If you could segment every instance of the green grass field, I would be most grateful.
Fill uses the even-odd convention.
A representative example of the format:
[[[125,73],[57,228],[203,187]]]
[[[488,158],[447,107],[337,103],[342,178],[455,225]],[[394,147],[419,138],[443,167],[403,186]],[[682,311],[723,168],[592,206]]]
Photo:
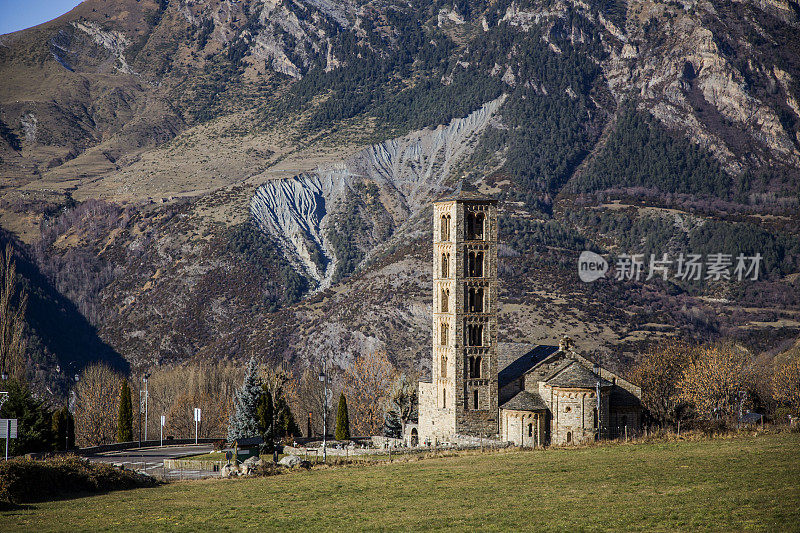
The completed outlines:
[[[729,530],[800,531],[800,433],[699,441],[467,455],[385,464],[319,469],[256,479],[194,481],[54,502],[39,503],[0,514],[0,531],[43,531],[164,530],[341,530],[387,529],[526,530]]]

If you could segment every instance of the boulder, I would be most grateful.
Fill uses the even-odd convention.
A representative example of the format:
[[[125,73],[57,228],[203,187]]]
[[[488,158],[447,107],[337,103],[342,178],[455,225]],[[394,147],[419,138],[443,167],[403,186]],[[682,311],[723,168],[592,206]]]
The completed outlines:
[[[278,463],[279,465],[290,468],[293,468],[300,465],[304,461],[300,457],[293,455],[289,455],[282,458]]]
[[[238,468],[234,466],[230,463],[228,463],[222,467],[220,472],[222,478],[228,478],[233,476],[238,475]]]
[[[252,469],[262,465],[263,461],[260,457],[256,456],[252,456],[244,461],[242,464]]]

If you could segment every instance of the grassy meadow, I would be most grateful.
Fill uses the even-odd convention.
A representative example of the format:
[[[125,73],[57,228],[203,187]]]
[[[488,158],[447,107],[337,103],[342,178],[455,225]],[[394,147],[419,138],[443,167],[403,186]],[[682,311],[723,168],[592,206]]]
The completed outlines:
[[[739,530],[800,531],[800,432],[768,435],[630,445],[608,445],[575,449],[500,452],[335,468],[320,468],[264,478],[178,482],[155,488],[131,490],[65,500],[32,504],[0,514],[0,531],[66,531],[239,530],[247,528],[263,530],[418,530],[422,529],[485,530],[641,530],[654,531]]]

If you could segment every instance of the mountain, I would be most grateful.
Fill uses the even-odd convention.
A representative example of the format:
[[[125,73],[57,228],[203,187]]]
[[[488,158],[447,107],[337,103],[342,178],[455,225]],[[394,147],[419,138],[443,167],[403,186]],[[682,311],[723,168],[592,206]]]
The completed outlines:
[[[203,357],[289,359],[298,369],[328,356],[344,366],[356,353],[385,348],[402,368],[417,371],[427,365],[430,336],[430,201],[464,179],[501,199],[501,334],[506,341],[556,342],[563,334],[622,369],[644,344],[671,335],[710,339],[728,336],[770,354],[792,344],[800,332],[800,40],[800,7],[793,1],[456,0],[431,2],[291,0],[88,0],[57,20],[0,38],[0,224],[23,240],[43,277],[97,330],[100,339],[136,367]],[[583,284],[576,277],[576,256],[586,248],[605,254],[762,254],[764,267],[758,282],[647,280]]]

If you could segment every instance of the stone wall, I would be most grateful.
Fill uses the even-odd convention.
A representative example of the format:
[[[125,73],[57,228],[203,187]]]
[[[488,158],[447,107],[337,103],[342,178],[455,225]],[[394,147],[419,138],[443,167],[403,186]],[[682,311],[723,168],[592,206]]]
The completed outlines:
[[[440,408],[437,404],[437,388],[433,383],[425,382],[419,382],[419,407],[418,428],[420,444],[432,444],[448,442],[455,426],[455,412],[453,408]]]
[[[550,444],[555,445],[581,444],[594,441],[598,430],[597,423],[601,423],[605,429],[609,426],[609,396],[607,390],[601,391],[601,399],[600,420],[596,419],[595,410],[597,406],[596,397],[596,391],[592,389],[564,389],[547,386],[543,383],[540,389],[540,394],[548,405],[552,414],[550,433]]]
[[[547,417],[546,412],[519,411],[502,409],[500,416],[500,431],[501,441],[510,442],[517,446],[530,447],[538,447],[546,444],[547,429],[546,425]]]

